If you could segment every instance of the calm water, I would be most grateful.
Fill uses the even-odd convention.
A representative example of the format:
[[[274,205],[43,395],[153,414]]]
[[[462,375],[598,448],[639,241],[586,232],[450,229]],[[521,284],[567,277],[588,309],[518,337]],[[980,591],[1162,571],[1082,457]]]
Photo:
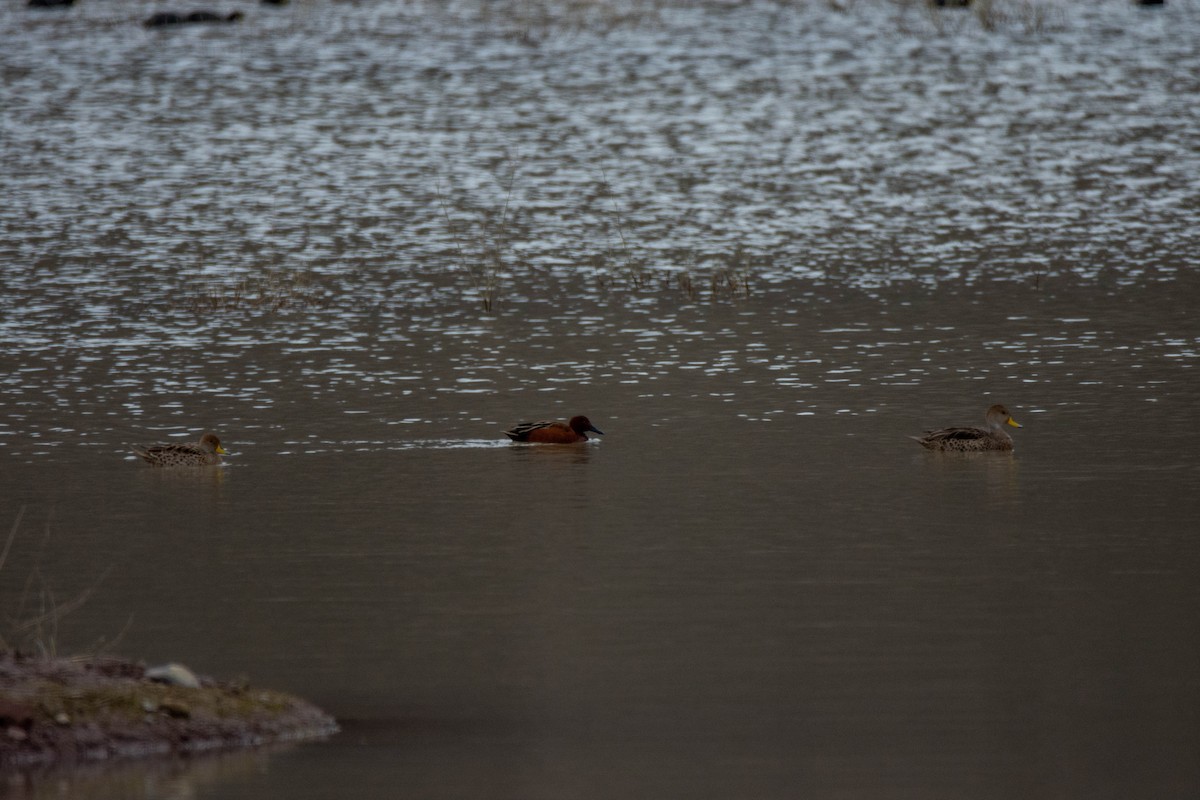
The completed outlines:
[[[326,743],[187,762],[4,777],[2,792],[15,797],[824,798],[1193,797],[1200,786],[1200,539],[1200,374],[1200,148],[1200,4],[1179,0],[1150,11],[1123,2],[1006,4],[993,32],[968,11],[931,15],[914,2],[774,3],[295,2],[282,10],[248,5],[243,24],[147,31],[137,23],[156,7],[128,0],[83,1],[77,9],[40,12],[9,2],[0,18],[0,531],[23,515],[0,585],[6,618],[25,596],[91,597],[42,640],[70,652],[119,638],[117,652],[297,692],[337,715],[345,732]],[[939,457],[905,439],[930,427],[978,423],[990,403],[1005,402],[1021,423],[1015,454]],[[232,452],[222,469],[164,473],[134,462],[129,443],[194,439],[211,428]],[[607,437],[580,448],[510,447],[500,432],[518,420],[587,413]]]

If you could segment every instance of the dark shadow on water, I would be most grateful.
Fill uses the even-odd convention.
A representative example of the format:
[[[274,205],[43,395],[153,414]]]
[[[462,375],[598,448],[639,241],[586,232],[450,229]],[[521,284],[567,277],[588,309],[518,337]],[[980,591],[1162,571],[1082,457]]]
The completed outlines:
[[[126,798],[130,800],[173,800],[201,796],[208,787],[223,782],[244,780],[249,776],[266,771],[273,757],[311,745],[313,743],[269,745],[244,751],[216,753],[185,757],[153,758],[112,763],[93,763],[77,765],[54,765],[6,771],[0,795],[8,800],[39,800],[62,797]]]
[[[538,463],[589,463],[597,446],[589,442],[569,445],[524,444],[512,443],[509,449],[514,457],[522,458],[539,459]]]

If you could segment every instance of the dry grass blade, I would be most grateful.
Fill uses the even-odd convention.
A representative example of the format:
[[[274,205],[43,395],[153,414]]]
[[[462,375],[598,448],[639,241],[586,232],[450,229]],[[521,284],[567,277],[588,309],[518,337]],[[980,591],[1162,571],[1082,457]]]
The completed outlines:
[[[25,632],[39,628],[47,622],[53,622],[56,630],[58,621],[79,608],[87,602],[98,587],[107,577],[111,571],[111,567],[104,571],[98,579],[89,587],[64,604],[60,605],[56,602],[52,591],[45,587],[44,579],[42,593],[44,607],[48,597],[50,609],[32,617],[13,625],[13,629],[18,632]]]
[[[646,276],[643,266],[633,259],[627,238],[624,231],[624,219],[615,194],[610,183],[608,182],[605,170],[600,166],[601,187],[603,192],[607,194],[612,204],[615,220],[615,226],[620,242],[626,275],[635,289],[642,289],[645,282]]]
[[[21,506],[17,513],[16,518],[8,535],[3,549],[0,553],[0,571],[2,571],[19,528],[20,524],[25,512],[25,506]]]
[[[505,199],[499,210],[498,219],[482,222],[484,242],[478,246],[478,256],[470,257],[457,227],[451,219],[447,202],[439,181],[435,186],[435,191],[443,218],[450,233],[460,269],[467,274],[474,290],[479,294],[485,314],[491,312],[500,293],[501,281],[506,265],[506,255],[509,251],[511,235],[509,230],[511,202],[515,189],[516,166],[511,169],[505,192]]]
[[[4,635],[0,635],[0,649],[11,650],[15,641],[21,641],[33,647],[45,657],[57,656],[59,622],[65,617],[86,604],[98,587],[110,574],[112,567],[107,568],[93,584],[64,603],[59,603],[54,592],[43,577],[39,566],[35,563],[16,602],[16,607],[12,612],[4,611]],[[5,564],[23,520],[25,508],[21,507],[0,553],[0,570]],[[50,537],[50,526],[47,522],[42,544],[43,548]]]

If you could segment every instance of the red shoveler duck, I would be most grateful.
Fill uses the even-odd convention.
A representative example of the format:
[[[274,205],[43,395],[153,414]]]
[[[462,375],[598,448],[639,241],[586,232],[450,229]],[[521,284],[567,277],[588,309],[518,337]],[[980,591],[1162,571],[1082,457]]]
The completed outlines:
[[[1013,440],[1004,429],[1005,425],[1017,428],[1023,427],[1013,419],[1005,406],[996,403],[984,413],[988,428],[966,427],[954,427],[928,432],[922,437],[911,437],[927,449],[941,451],[973,452],[984,451],[1012,451],[1014,446]]]
[[[604,435],[602,431],[595,427],[586,416],[574,416],[567,422],[544,421],[521,423],[504,433],[515,442],[570,444],[588,441],[588,432]]]

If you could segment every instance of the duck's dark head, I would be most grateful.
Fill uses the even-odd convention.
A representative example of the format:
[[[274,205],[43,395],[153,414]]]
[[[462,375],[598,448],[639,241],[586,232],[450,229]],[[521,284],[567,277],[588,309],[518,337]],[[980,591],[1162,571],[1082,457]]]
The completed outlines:
[[[605,435],[602,431],[595,427],[586,416],[576,416],[571,418],[568,424],[570,428],[581,435],[586,435],[587,432],[593,432],[601,435]]]

